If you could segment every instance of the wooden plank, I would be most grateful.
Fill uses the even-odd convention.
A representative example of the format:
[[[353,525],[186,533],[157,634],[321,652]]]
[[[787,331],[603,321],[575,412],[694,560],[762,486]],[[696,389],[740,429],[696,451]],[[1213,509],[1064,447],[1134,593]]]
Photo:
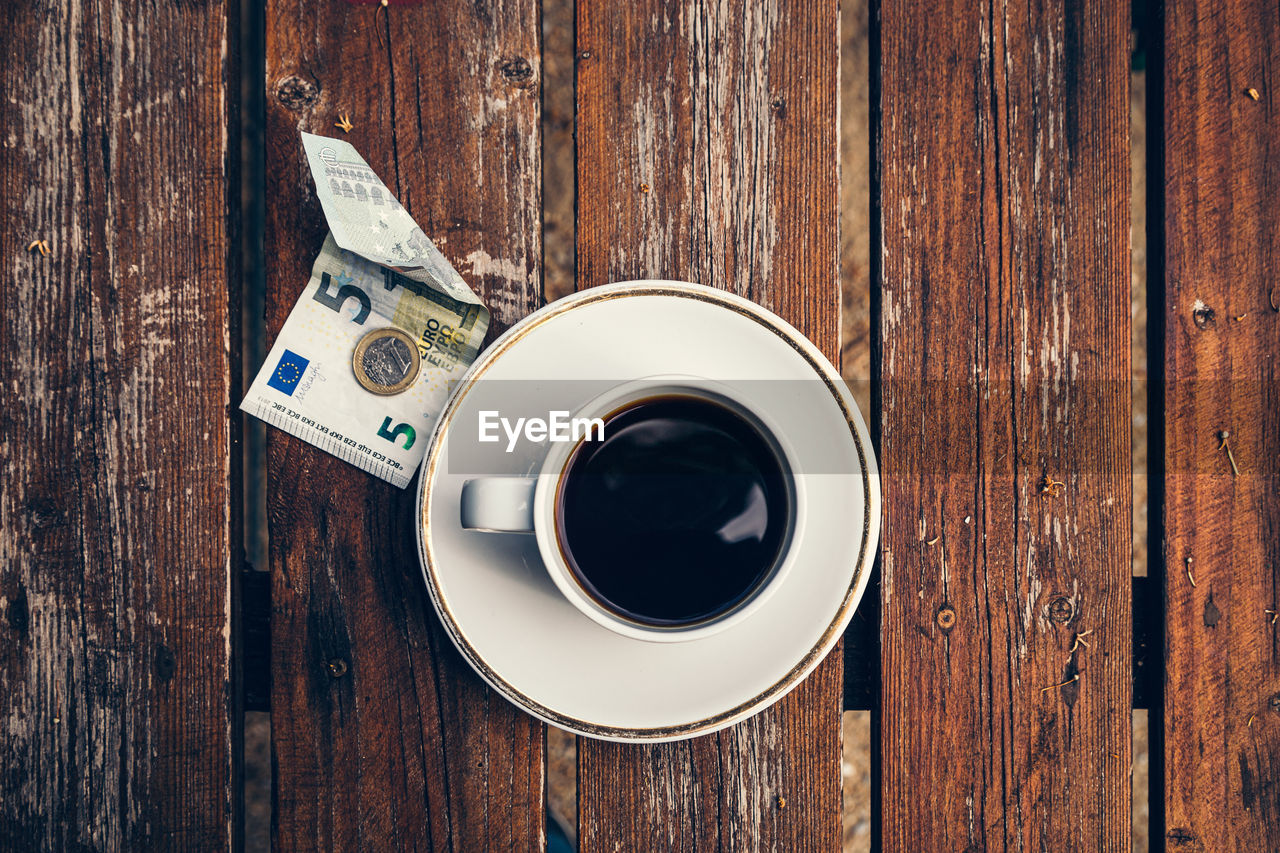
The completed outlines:
[[[1164,704],[1166,841],[1168,850],[1276,850],[1280,845],[1280,630],[1270,611],[1280,610],[1280,477],[1280,387],[1277,374],[1280,334],[1280,222],[1276,200],[1280,185],[1280,10],[1273,0],[1174,0],[1165,4],[1163,90],[1164,114],[1164,252],[1165,536],[1166,668]],[[1220,447],[1221,430],[1228,430],[1232,459]]]
[[[879,9],[878,188],[882,417],[881,461],[885,504],[881,586],[881,836],[885,850],[1126,850],[1130,849],[1131,553],[1128,5],[1109,2],[942,2],[925,14],[912,1],[883,0]],[[1041,490],[1045,475],[1063,486]]]
[[[436,619],[421,580],[414,538],[414,485],[403,492],[274,429],[268,447],[273,659],[272,706],[276,793],[276,846],[283,849],[424,849],[461,851],[540,848],[543,836],[543,727],[486,688],[457,655]],[[351,114],[351,141],[490,307],[500,330],[540,302],[539,50],[537,4],[531,0],[494,3],[397,4],[384,8],[303,0],[277,0],[267,11],[267,325],[276,333],[304,285],[326,230],[300,148],[299,129],[335,136],[339,113]]]
[[[234,733],[239,727],[231,663],[239,483],[229,411],[239,370],[231,305],[236,303],[233,148],[236,81],[234,5],[62,3],[6,6],[1,66],[0,249],[6,300],[0,315],[0,454],[6,462],[0,489],[0,721],[0,849],[228,849],[236,838]],[[26,250],[36,238],[48,241],[49,256]]]
[[[699,2],[675,9],[656,1],[622,4],[580,1],[577,10],[578,162],[578,288],[645,277],[685,279],[732,290],[781,314],[811,338],[833,361],[838,355],[838,10],[836,2],[757,4],[748,13]],[[839,847],[842,654],[838,648],[800,687],[767,712],[719,734],[673,745],[623,746],[583,740],[579,743],[579,835],[581,850],[831,850]]]

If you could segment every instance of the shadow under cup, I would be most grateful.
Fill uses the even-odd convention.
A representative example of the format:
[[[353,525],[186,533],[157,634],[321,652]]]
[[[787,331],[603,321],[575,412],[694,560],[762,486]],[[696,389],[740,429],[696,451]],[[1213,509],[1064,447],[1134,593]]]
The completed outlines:
[[[577,443],[561,471],[555,494],[555,540],[569,573],[585,595],[612,616],[648,629],[688,629],[718,622],[746,607],[778,576],[795,530],[796,498],[792,473],[779,442],[755,415],[733,401],[698,391],[661,393],[629,401],[603,416],[603,438],[595,431]]]

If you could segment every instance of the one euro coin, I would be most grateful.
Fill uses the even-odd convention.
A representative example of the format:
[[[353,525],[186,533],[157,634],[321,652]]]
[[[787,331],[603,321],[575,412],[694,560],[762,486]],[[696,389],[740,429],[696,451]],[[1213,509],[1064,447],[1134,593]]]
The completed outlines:
[[[358,342],[353,355],[353,370],[359,384],[368,391],[380,395],[394,395],[402,392],[411,386],[418,376],[421,366],[421,357],[413,339],[400,328],[388,327],[370,331]]]

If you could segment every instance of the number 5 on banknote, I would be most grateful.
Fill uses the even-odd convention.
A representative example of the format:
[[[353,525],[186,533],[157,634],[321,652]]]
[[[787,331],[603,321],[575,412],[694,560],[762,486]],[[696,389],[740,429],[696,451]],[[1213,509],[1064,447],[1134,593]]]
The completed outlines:
[[[403,446],[406,450],[412,447],[416,439],[416,432],[410,424],[400,423],[391,428],[392,418],[387,416],[378,431],[378,436],[395,443],[397,438],[404,436],[406,440]]]
[[[339,313],[347,299],[354,298],[360,303],[360,310],[350,319],[357,324],[364,324],[372,310],[370,297],[359,287],[351,283],[354,280],[344,273],[337,275],[339,286],[335,294],[329,291],[333,279],[327,271],[321,274],[320,285],[313,296],[314,300]]]

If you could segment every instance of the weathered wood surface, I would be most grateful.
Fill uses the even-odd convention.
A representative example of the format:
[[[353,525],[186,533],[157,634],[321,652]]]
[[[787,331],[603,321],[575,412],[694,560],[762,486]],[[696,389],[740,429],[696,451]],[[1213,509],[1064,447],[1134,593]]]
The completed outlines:
[[[1163,94],[1165,123],[1164,179],[1165,575],[1166,624],[1165,739],[1165,840],[1169,851],[1275,850],[1280,848],[1280,629],[1272,613],[1280,608],[1280,378],[1277,374],[1280,333],[1280,221],[1280,9],[1273,0],[1173,0],[1165,5]],[[1239,475],[1235,477],[1218,433],[1224,429]]]
[[[233,740],[240,725],[232,683],[233,569],[238,570],[238,475],[228,412],[236,383],[233,228],[235,57],[227,4],[116,5],[95,3],[5,4],[0,62],[0,256],[3,269],[3,307],[0,311],[0,453],[5,465],[0,497],[0,849],[227,849],[235,835],[236,783]],[[48,257],[26,248],[35,239],[47,240]]]
[[[1129,850],[1130,841],[1131,566],[1128,68],[1129,5],[1109,2],[941,2],[924,13],[917,3],[885,0],[880,9],[878,188],[882,419],[881,465],[885,504],[881,577],[881,836],[885,850]],[[1040,488],[1045,475],[1062,484],[1047,495]]]
[[[543,836],[543,727],[483,686],[454,650],[437,621],[423,587],[414,542],[414,485],[402,492],[281,432],[269,432],[268,479],[273,615],[272,704],[277,848],[473,850],[540,849]],[[350,140],[491,308],[499,329],[538,305],[540,297],[539,35],[536,2],[356,6],[312,0],[278,0],[267,9],[267,312],[271,333],[277,332],[305,283],[324,234],[324,223],[301,152],[299,129],[336,136],[339,113],[351,114]]]
[[[759,302],[795,324],[834,360],[838,355],[838,11],[836,2],[762,3],[743,10],[699,3],[677,8],[656,1],[622,4],[590,1],[577,7],[578,189],[578,288],[645,277],[684,279],[725,288]],[[623,746],[579,740],[579,842],[582,850],[825,850],[839,849],[842,656],[838,648],[802,685],[770,710],[725,732],[674,745]]]

